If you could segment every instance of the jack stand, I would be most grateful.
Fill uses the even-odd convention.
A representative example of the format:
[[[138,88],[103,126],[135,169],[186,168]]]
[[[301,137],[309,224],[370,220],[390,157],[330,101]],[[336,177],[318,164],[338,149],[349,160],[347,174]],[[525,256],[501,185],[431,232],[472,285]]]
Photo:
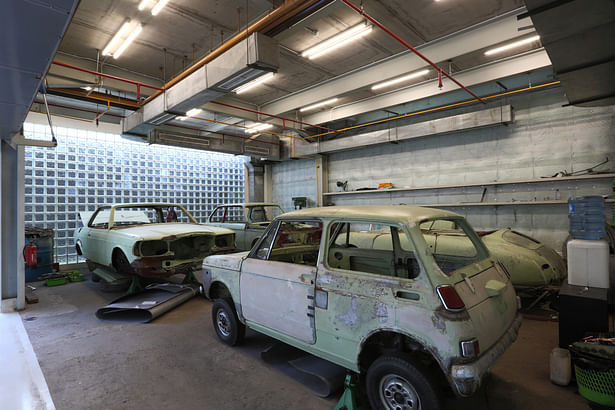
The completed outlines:
[[[360,396],[359,387],[357,381],[357,376],[352,373],[347,373],[344,383],[344,392],[342,395],[335,408],[335,410],[359,410],[364,409],[360,402],[361,394]]]
[[[127,291],[127,294],[134,294],[143,291],[143,287],[140,280],[138,276],[134,275],[131,278],[131,282],[130,286]]]
[[[199,283],[196,278],[192,269],[189,270],[189,271],[185,276],[181,283],[184,284],[190,284]]]

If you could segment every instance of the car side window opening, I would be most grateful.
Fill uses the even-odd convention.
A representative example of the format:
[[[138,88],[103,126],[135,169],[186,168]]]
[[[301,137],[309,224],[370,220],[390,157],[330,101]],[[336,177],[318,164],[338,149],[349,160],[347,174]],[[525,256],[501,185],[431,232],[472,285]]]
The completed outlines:
[[[488,256],[488,252],[478,237],[464,220],[435,219],[423,222],[420,225],[421,232],[431,252],[436,263],[442,272],[448,275],[473,263],[480,261]]]
[[[94,213],[91,218],[88,224],[88,227],[98,229],[107,229],[109,226],[110,212],[110,208],[101,208]]]
[[[259,259],[312,266],[317,266],[318,255],[322,233],[322,222],[318,221],[282,221],[276,226],[272,226],[253,254],[254,257]]]
[[[368,273],[391,277],[410,279],[416,278],[421,270],[419,262],[416,258],[412,244],[403,230],[398,227],[385,224],[355,223],[339,222],[331,225],[329,242],[327,248],[327,263],[329,267],[334,268]]]
[[[225,218],[227,210],[228,207],[218,207],[210,217],[210,222],[221,223],[225,222]]]

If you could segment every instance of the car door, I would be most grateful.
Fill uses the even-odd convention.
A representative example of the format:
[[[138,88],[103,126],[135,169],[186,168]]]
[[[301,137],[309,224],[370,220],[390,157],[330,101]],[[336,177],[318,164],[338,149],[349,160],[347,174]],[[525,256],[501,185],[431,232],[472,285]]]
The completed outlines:
[[[250,326],[262,331],[259,327],[276,331],[304,342],[313,344],[315,340],[313,295],[317,261],[322,233],[322,222],[315,220],[282,220],[271,225],[264,237],[242,264],[240,280],[240,297],[242,314]]]
[[[88,223],[86,235],[85,234],[84,250],[85,256],[90,260],[97,263],[106,265],[110,264],[110,260],[111,256],[109,255],[107,242],[108,242],[109,231],[110,209],[99,209],[92,217]]]
[[[400,246],[399,236],[404,233],[399,227],[387,224],[352,221],[333,221],[327,229],[329,236],[323,250],[323,265],[319,268],[315,290],[315,316],[317,332],[317,347],[331,355],[330,359],[351,368],[356,365],[355,361],[362,341],[376,329],[393,329],[397,327],[396,312],[400,304],[411,304],[420,298],[422,290],[416,289],[415,277],[419,266],[414,263],[412,251],[401,251],[408,246]]]

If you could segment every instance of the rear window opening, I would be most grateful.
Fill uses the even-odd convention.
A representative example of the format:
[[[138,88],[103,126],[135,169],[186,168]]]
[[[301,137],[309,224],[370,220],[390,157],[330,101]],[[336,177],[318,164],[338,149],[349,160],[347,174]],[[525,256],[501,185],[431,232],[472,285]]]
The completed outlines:
[[[436,263],[442,272],[449,275],[458,270],[472,264],[480,261],[488,257],[488,252],[476,234],[466,221],[461,219],[436,219],[422,222],[420,225],[421,232],[429,248]]]

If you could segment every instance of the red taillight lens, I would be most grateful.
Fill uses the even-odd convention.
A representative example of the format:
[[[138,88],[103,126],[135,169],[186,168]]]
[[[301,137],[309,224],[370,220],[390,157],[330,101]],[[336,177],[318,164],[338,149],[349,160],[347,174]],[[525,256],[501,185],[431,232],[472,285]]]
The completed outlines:
[[[459,311],[465,309],[465,305],[463,301],[458,294],[453,286],[449,285],[442,285],[437,288],[437,292],[445,308],[450,311]]]

